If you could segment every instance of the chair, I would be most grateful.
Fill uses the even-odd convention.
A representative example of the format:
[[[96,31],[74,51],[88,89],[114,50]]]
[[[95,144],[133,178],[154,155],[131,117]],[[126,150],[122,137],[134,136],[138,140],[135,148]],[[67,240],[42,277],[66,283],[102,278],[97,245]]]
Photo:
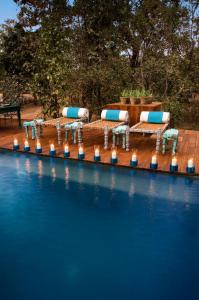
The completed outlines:
[[[108,137],[109,131],[121,125],[128,123],[129,117],[128,111],[120,110],[111,110],[103,109],[101,113],[101,119],[84,125],[83,128],[86,129],[96,130],[103,131],[104,133],[104,149],[107,149],[108,147]],[[128,137],[127,136],[126,142],[128,145],[129,141]]]
[[[153,134],[157,135],[156,142],[156,152],[159,152],[160,148],[160,144],[161,136],[168,126],[169,125],[170,117],[170,113],[168,112],[154,111],[142,111],[140,117],[140,122],[130,128],[130,132],[133,133]]]

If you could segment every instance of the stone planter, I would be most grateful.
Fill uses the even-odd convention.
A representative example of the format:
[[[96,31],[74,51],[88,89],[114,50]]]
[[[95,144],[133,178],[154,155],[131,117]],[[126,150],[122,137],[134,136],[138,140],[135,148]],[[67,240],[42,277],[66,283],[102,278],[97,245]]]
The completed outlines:
[[[136,103],[136,98],[134,96],[130,96],[130,104],[135,105]]]
[[[136,97],[132,96],[130,98],[130,103],[133,105],[139,104],[140,103],[140,99]]]
[[[144,96],[140,97],[140,103],[143,104],[151,104],[152,102],[153,97],[151,96]]]
[[[120,97],[120,102],[123,104],[128,104],[129,102],[129,97]]]

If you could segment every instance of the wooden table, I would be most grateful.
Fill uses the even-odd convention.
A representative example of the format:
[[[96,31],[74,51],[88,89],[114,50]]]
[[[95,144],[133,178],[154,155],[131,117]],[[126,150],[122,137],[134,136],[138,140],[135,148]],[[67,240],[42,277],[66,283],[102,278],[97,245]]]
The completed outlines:
[[[139,122],[140,118],[140,115],[142,111],[161,111],[162,109],[162,103],[160,102],[154,102],[150,104],[140,104],[136,105],[128,104],[116,103],[108,104],[103,108],[108,109],[112,109],[127,110],[129,114],[129,125],[131,126]]]
[[[5,114],[7,113],[16,112],[18,119],[18,124],[21,129],[21,118],[20,105],[16,104],[11,105],[7,105],[3,104],[5,105],[0,105],[0,114]]]

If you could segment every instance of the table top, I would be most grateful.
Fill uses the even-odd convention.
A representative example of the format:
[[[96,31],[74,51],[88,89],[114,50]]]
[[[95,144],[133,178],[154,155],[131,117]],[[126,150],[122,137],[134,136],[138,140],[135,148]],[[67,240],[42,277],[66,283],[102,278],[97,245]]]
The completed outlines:
[[[149,104],[145,103],[147,104],[124,104],[120,102],[115,102],[117,103],[111,103],[106,105],[105,107],[108,106],[117,106],[119,105],[129,107],[144,107],[142,106],[147,107],[154,107],[161,106],[162,104],[162,102],[153,102]]]
[[[4,104],[0,105],[0,112],[4,112],[15,111],[20,110],[20,105],[18,104]]]

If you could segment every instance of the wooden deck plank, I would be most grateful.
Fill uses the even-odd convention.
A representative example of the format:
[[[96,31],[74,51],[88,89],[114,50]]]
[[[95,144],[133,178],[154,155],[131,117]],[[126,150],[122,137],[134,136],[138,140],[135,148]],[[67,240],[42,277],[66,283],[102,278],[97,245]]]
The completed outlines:
[[[199,131],[187,130],[179,130],[179,139],[177,157],[178,158],[179,172],[185,173],[187,162],[190,157],[193,157],[196,168],[197,175],[199,175]],[[151,136],[144,136],[140,134],[130,134],[130,149],[136,149],[139,162],[138,168],[142,168],[149,169],[150,161],[155,149],[156,140]],[[104,140],[103,135],[103,131],[97,130],[89,130],[84,130],[84,144],[86,160],[93,161],[94,149],[94,145],[100,145],[101,160],[105,163],[109,163],[111,154],[111,144],[112,140],[110,134],[109,141],[109,150],[103,150],[103,144]],[[0,125],[0,148],[11,149],[14,137],[18,138],[22,151],[25,138],[24,130],[17,128],[16,120],[12,120],[12,122],[6,119],[6,123],[1,120]],[[57,151],[57,156],[63,157],[63,145],[58,145],[57,140],[56,128],[44,128],[44,137],[41,138],[41,142],[43,150],[43,154],[48,155],[49,151],[49,145],[52,141],[54,143]],[[168,171],[172,156],[170,151],[165,154],[166,155],[158,154],[158,170],[163,171]],[[118,149],[118,158],[119,160],[118,165],[129,166],[132,151],[127,152],[119,146]],[[70,144],[71,158],[77,158],[78,146]],[[29,140],[30,146],[33,153],[35,152],[35,141],[30,139]],[[62,132],[62,136],[64,136],[64,132]]]

